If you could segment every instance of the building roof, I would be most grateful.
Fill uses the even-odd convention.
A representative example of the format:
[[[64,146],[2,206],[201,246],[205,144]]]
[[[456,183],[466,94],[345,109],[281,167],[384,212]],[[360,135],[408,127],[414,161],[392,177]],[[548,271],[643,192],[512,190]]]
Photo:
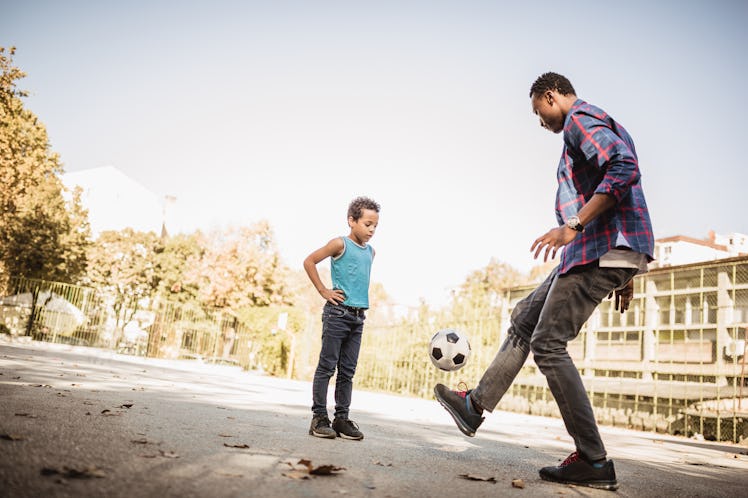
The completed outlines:
[[[162,199],[158,196],[114,166],[104,166],[67,173],[62,176],[63,183],[69,188],[79,186],[82,190],[81,200],[83,205],[89,212],[89,220],[94,237],[105,230],[121,230],[128,227],[138,231],[162,233],[164,221]]]

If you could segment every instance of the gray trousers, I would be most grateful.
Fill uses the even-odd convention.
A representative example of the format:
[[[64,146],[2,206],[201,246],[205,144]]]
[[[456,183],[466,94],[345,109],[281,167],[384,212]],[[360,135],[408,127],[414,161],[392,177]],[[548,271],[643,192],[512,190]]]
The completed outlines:
[[[546,378],[552,394],[559,407],[566,429],[574,441],[578,452],[590,461],[606,458],[606,451],[599,433],[590,401],[579,373],[567,351],[567,343],[575,338],[598,304],[614,290],[623,286],[638,272],[634,268],[599,268],[596,263],[559,275],[557,268],[529,295],[517,304],[512,314],[508,336],[471,395],[472,399],[489,412],[493,410],[506,392],[524,364],[531,350],[537,365]]]

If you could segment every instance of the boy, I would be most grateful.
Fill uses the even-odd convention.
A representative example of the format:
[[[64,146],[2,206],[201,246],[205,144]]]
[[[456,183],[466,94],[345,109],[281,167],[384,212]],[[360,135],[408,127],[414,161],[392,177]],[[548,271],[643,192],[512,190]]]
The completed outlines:
[[[324,246],[311,253],[304,261],[303,266],[312,283],[326,302],[322,313],[322,345],[317,368],[314,376],[312,392],[313,403],[312,407],[313,417],[308,434],[322,438],[333,438],[337,436],[349,439],[360,440],[364,437],[356,423],[348,418],[353,386],[352,380],[355,373],[361,342],[365,312],[369,307],[368,294],[371,265],[375,254],[373,248],[367,244],[374,234],[378,224],[380,205],[366,197],[357,197],[348,206],[348,224],[351,232],[345,237],[335,237]],[[335,386],[335,417],[331,427],[326,405],[329,381],[337,366],[338,371]],[[326,288],[320,278],[316,265],[327,257],[331,258],[332,289]]]
[[[601,300],[615,292],[616,307],[623,314],[633,295],[633,276],[645,270],[652,258],[654,243],[651,223],[640,180],[638,161],[633,142],[626,130],[600,109],[578,99],[569,80],[557,73],[545,73],[532,84],[530,94],[533,112],[539,117],[541,126],[556,134],[563,132],[563,148],[557,172],[556,216],[559,225],[535,240],[531,247],[536,259],[544,250],[544,261],[563,247],[559,266],[529,295],[517,304],[512,314],[508,336],[476,387],[466,392],[449,390],[439,383],[435,388],[436,397],[452,416],[463,433],[471,437],[483,421],[482,412],[494,409],[519,372],[531,351],[540,370],[545,375],[568,432],[574,440],[576,450],[560,465],[540,469],[540,477],[545,480],[615,490],[618,486],[613,462],[607,459],[591,405],[579,373],[567,351],[567,342],[573,340]]]

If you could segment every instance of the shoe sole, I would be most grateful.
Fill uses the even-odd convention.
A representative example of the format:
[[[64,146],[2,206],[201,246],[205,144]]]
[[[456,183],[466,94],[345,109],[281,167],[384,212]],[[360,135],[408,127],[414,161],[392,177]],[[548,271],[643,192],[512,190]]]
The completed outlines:
[[[335,435],[320,433],[310,430],[308,435],[312,435],[319,438],[335,439]]]
[[[459,430],[464,434],[469,437],[474,437],[475,431],[461,418],[459,414],[455,412],[451,405],[444,400],[439,393],[435,387],[434,392],[435,396],[439,402],[448,412],[452,417],[457,425]]]
[[[580,482],[571,481],[567,480],[558,480],[554,479],[541,475],[541,479],[550,482],[580,486],[588,487],[592,488],[612,491],[616,491],[619,487],[618,482],[602,481]]]
[[[364,436],[363,435],[359,437],[351,436],[345,434],[339,433],[337,433],[337,436],[344,439],[355,440],[360,440],[364,439]]]

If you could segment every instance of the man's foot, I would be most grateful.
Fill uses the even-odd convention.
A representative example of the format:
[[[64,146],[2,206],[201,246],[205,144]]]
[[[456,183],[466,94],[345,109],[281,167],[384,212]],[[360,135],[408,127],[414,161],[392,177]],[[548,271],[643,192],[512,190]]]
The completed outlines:
[[[348,418],[343,418],[335,417],[332,426],[333,431],[340,437],[355,440],[360,440],[364,438],[363,433],[359,429],[357,424]]]
[[[336,438],[336,431],[332,429],[330,425],[330,421],[327,415],[314,415],[310,426],[309,433],[311,435],[322,438],[328,438],[332,439]]]
[[[618,482],[616,478],[614,465],[612,460],[607,460],[598,464],[592,464],[588,462],[576,452],[574,452],[558,466],[542,468],[539,472],[540,476],[543,480],[590,487],[599,489],[612,490],[618,489]]]
[[[455,421],[459,429],[467,436],[473,437],[476,431],[484,419],[481,415],[472,405],[469,395],[471,391],[455,391],[449,390],[444,384],[437,384],[434,390],[435,396],[442,406],[448,411]]]

